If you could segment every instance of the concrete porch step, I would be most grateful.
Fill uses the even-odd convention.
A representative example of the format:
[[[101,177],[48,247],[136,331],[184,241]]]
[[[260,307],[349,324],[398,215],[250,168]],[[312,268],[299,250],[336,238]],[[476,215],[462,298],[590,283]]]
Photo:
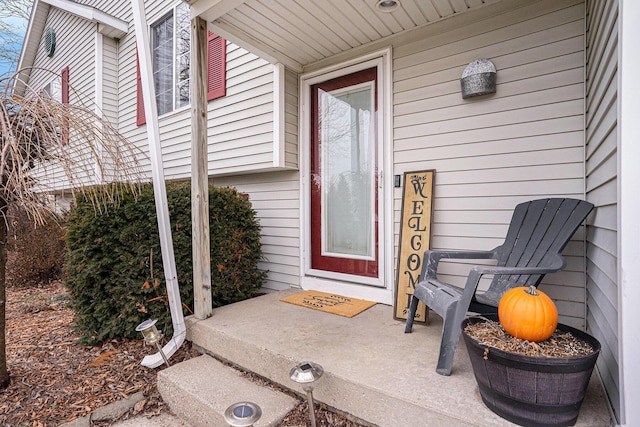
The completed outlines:
[[[393,307],[378,304],[352,318],[348,318],[313,310],[284,302],[279,299],[298,291],[290,289],[217,308],[209,319],[199,320],[192,317],[187,319],[187,339],[202,351],[269,380],[283,387],[302,394],[302,387],[289,379],[290,370],[299,363],[308,361],[317,363],[324,367],[324,375],[314,383],[313,395],[315,399],[341,412],[380,427],[468,426],[487,427],[502,427],[514,425],[489,410],[481,399],[464,342],[460,343],[455,354],[452,375],[447,377],[438,375],[435,370],[442,328],[440,317],[433,315],[429,326],[415,325],[413,334],[404,334],[404,322],[393,319]],[[599,427],[612,425],[599,380],[594,373],[575,427]],[[228,405],[245,398],[238,395],[228,401]],[[198,372],[184,372],[185,376],[199,376]],[[262,407],[264,403],[256,398],[255,402]],[[217,383],[227,381],[216,378]],[[264,415],[269,409],[263,408]]]
[[[247,401],[256,403],[262,409],[262,416],[254,425],[258,427],[276,426],[298,403],[294,398],[271,388],[258,385],[246,378],[238,371],[221,363],[208,355],[204,355],[179,363],[159,372],[157,382],[158,389],[163,399],[178,417],[194,427],[210,426],[214,427],[230,425],[225,421],[224,412],[228,407],[238,402]]]

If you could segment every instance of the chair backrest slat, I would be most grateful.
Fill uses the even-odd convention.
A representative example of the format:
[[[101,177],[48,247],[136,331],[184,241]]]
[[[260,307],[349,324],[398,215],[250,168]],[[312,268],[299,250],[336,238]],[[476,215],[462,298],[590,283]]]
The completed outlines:
[[[549,267],[555,263],[562,262],[561,253],[571,237],[593,208],[593,204],[580,200],[572,199],[550,198],[521,203],[516,207],[504,243],[498,249],[498,266],[515,266],[519,267],[534,266]],[[495,276],[490,286],[488,294],[500,295],[509,288],[515,286],[521,286],[538,285],[542,279],[543,275],[513,275],[511,276]]]

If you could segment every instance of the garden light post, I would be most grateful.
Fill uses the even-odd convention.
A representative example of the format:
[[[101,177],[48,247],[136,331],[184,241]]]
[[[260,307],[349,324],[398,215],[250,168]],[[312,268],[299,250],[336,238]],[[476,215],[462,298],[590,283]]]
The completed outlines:
[[[155,324],[159,319],[148,319],[140,324],[136,327],[136,331],[141,332],[143,336],[146,343],[152,345],[156,345],[162,358],[167,366],[168,368],[170,365],[163,351],[160,341],[163,336],[161,332],[157,328]]]
[[[255,403],[245,401],[233,404],[226,409],[224,415],[225,420],[229,425],[231,427],[250,427],[259,420],[262,414],[261,408]]]
[[[303,385],[303,389],[307,394],[308,404],[311,423],[311,427],[316,427],[316,420],[313,397],[312,390],[313,392],[313,383],[323,375],[324,371],[321,365],[311,362],[304,362],[295,366],[290,373],[290,378],[295,382]]]

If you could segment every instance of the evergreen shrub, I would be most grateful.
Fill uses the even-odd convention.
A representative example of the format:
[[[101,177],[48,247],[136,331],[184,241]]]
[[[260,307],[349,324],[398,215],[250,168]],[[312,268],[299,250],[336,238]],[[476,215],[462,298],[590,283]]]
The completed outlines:
[[[93,204],[80,196],[69,216],[67,233],[66,282],[76,316],[76,325],[83,334],[83,341],[87,343],[99,342],[116,336],[140,338],[134,327],[147,319],[158,318],[158,327],[168,336],[172,335],[172,325],[166,290],[152,184],[144,185],[136,198],[130,194],[124,195],[101,214],[96,213]],[[249,201],[234,189],[209,186],[210,249],[213,306],[218,307],[255,296],[267,273],[257,269],[257,265],[262,258],[259,223]],[[193,302],[191,203],[189,183],[169,183],[166,187],[179,289],[185,315],[191,314]]]

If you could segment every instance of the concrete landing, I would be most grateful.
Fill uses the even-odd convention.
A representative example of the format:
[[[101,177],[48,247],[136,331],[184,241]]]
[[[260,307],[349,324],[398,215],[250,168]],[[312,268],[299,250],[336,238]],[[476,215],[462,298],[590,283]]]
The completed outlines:
[[[258,427],[274,427],[298,404],[295,398],[273,389],[260,386],[243,377],[240,372],[223,364],[206,354],[180,363],[158,372],[157,385],[163,399],[177,417],[194,427],[215,426],[227,426],[223,413],[229,406],[242,401],[254,402],[262,409],[262,416],[253,426]]]
[[[212,317],[205,320],[187,319],[188,338],[196,347],[301,394],[302,388],[290,380],[289,373],[292,367],[303,361],[313,361],[323,366],[326,374],[315,384],[314,397],[329,406],[381,427],[468,426],[509,426],[513,425],[488,409],[481,400],[464,343],[460,343],[456,352],[451,376],[447,377],[436,374],[435,369],[442,327],[439,316],[433,314],[431,326],[415,325],[413,334],[404,334],[404,323],[393,319],[393,307],[378,304],[351,319],[281,302],[280,298],[298,291],[292,289],[267,295],[215,309]],[[609,426],[611,422],[597,374],[594,374],[576,426]],[[189,367],[182,370],[180,375],[200,383],[203,370]],[[210,381],[222,384],[226,381],[215,374]],[[186,413],[200,411],[199,407],[180,410]],[[229,396],[228,405],[240,396]],[[225,391],[213,388],[206,394]]]

